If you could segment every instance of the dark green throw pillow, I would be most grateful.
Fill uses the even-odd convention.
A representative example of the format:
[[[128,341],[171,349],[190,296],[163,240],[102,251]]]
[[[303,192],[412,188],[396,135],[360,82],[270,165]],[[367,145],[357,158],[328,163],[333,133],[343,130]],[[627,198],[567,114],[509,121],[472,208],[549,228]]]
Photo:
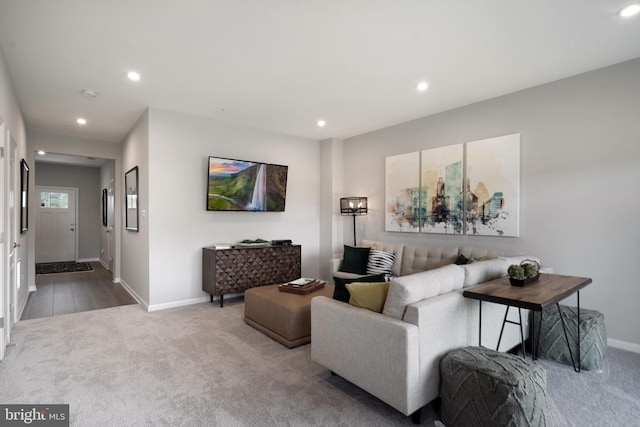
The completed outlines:
[[[347,288],[346,289],[346,284],[357,282],[385,282],[385,277],[384,273],[379,275],[371,275],[358,278],[346,279],[344,278],[334,277],[334,285],[335,283],[333,298],[334,299],[348,303],[350,298],[350,294]]]
[[[367,274],[367,267],[370,250],[370,248],[363,248],[344,245],[344,252],[342,264],[339,271],[357,274]]]
[[[472,260],[465,257],[464,255],[460,254],[457,258],[455,262],[456,265],[464,265],[469,264],[473,261]]]

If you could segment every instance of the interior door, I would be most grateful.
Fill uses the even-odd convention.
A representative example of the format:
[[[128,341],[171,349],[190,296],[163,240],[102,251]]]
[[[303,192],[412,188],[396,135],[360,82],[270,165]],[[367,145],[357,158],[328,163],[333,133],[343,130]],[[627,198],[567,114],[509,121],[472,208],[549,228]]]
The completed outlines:
[[[6,222],[8,206],[8,196],[9,191],[8,186],[7,172],[8,168],[7,162],[9,157],[5,152],[6,147],[5,142],[5,127],[4,122],[0,117],[0,202],[0,360],[4,359],[5,348],[9,341],[7,334],[9,329],[4,327],[8,311],[7,303],[8,301],[9,281],[7,273],[8,269],[8,248],[9,242],[6,230],[8,226]]]
[[[35,211],[36,229],[35,244],[36,248],[35,263],[72,261],[76,261],[76,209],[77,189],[73,188],[47,187],[35,187]]]
[[[4,351],[10,340],[12,326],[15,322],[15,303],[17,291],[16,287],[18,282],[18,262],[19,248],[17,228],[17,181],[17,146],[10,138],[9,132],[3,130],[4,141],[8,148],[7,176],[5,174],[5,180],[6,197],[4,200],[6,217],[4,219],[6,238],[6,242],[5,246],[7,254],[6,273],[2,278],[3,283],[2,302],[3,307],[2,356],[4,356]]]

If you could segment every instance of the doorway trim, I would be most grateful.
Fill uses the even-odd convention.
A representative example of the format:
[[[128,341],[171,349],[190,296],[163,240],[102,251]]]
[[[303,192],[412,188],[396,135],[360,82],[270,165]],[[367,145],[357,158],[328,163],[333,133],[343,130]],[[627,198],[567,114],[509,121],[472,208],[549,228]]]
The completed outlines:
[[[34,190],[34,207],[36,210],[34,217],[35,221],[34,222],[35,241],[37,241],[37,236],[40,231],[38,228],[38,223],[39,215],[37,211],[39,209],[40,199],[39,201],[40,192],[44,189],[55,191],[67,192],[74,193],[75,197],[75,204],[74,213],[75,217],[74,228],[74,237],[75,241],[74,246],[74,261],[78,262],[78,239],[79,233],[78,218],[79,210],[78,212],[79,199],[78,201],[79,193],[78,188],[74,187],[66,187],[43,185],[37,185]]]

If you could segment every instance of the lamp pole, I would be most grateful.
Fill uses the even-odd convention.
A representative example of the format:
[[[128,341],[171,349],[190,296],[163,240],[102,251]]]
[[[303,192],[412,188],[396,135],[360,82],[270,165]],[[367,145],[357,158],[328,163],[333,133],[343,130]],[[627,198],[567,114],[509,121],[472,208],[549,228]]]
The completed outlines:
[[[355,213],[351,216],[353,216],[353,224],[354,242],[354,246],[356,246],[356,215]]]

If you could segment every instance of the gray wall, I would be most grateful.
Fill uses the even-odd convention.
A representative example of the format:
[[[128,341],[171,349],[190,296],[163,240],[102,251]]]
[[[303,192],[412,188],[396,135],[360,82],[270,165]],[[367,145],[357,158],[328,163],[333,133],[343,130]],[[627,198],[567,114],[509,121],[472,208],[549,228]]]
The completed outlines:
[[[24,158],[30,166],[34,164],[27,148],[25,124],[17,97],[11,79],[2,50],[0,48],[0,122],[4,127],[4,129],[16,145],[16,157],[18,164],[20,159]],[[18,309],[13,313],[17,316],[20,314],[26,303],[30,286],[34,279],[35,271],[28,266],[33,265],[34,258],[30,247],[31,243],[30,235],[34,234],[30,230],[25,233],[18,233],[15,237],[16,243],[20,244],[18,253],[21,269],[19,273],[20,286],[13,302]],[[5,220],[9,210],[8,199],[4,197],[5,187],[4,176],[0,181],[3,194],[3,200],[0,204],[0,230],[5,236],[9,236],[9,230],[4,226],[9,222]],[[14,243],[7,240],[0,245],[0,261],[5,259],[8,255],[9,250],[8,246]],[[4,291],[5,287],[9,287],[8,274],[0,274],[0,291]],[[8,141],[6,147],[7,159],[10,152]],[[5,173],[4,166],[9,167],[1,160],[3,162],[2,173]],[[4,310],[0,310],[0,316],[5,316]],[[0,138],[0,146],[4,142],[4,138]],[[11,325],[14,323],[12,318],[7,324]],[[31,214],[32,208],[30,208],[29,218],[33,218]],[[34,185],[30,182],[30,192]],[[3,345],[2,339],[0,339],[0,345]]]
[[[120,193],[115,186],[115,169],[116,165],[114,160],[107,160],[100,169],[100,181],[101,195],[102,193],[102,189],[112,189],[112,194],[107,196],[115,198],[119,197]],[[102,217],[101,215],[100,238],[100,259],[104,266],[108,266],[110,257],[108,245],[107,243],[108,237],[107,231],[109,227],[102,225]],[[114,218],[108,218],[108,224],[114,225]],[[115,215],[115,208],[113,212],[106,212],[110,215]],[[115,233],[115,229],[108,232]],[[101,198],[101,209],[103,208]],[[115,263],[115,256],[113,256],[114,260]],[[115,251],[111,251],[115,254]]]
[[[604,312],[610,344],[640,352],[640,312],[637,308],[640,297],[640,264],[636,260],[640,247],[640,202],[637,185],[640,179],[640,59],[620,64],[352,138],[344,140],[344,174],[345,192],[352,195],[368,195],[371,213],[359,219],[359,236],[364,238],[438,245],[466,244],[516,248],[539,256],[558,273],[591,277],[594,282],[581,292],[581,306]],[[512,133],[521,133],[521,235],[517,238],[448,236],[384,232],[385,156],[477,140]],[[352,233],[351,222],[345,222],[344,234]]]
[[[123,176],[121,158],[121,144],[74,137],[41,133],[30,129],[28,133],[28,152],[31,159],[29,164],[34,166],[36,157],[34,153],[40,150],[50,153],[66,154],[115,160],[115,188],[121,188],[123,184]],[[119,280],[120,273],[119,266],[120,262],[121,226],[121,216],[115,215],[115,237],[116,243],[114,280]],[[35,260],[35,233],[29,233],[29,260]],[[35,265],[33,261],[29,264],[30,273],[29,278],[29,286],[35,290]],[[121,198],[115,197],[115,212],[120,212]],[[35,212],[34,203],[30,203],[29,216],[33,219]],[[30,194],[33,194],[33,188],[36,179],[31,180]]]
[[[320,155],[319,142],[230,124],[215,120],[202,118],[151,108],[148,123],[148,160],[140,158],[141,176],[141,208],[147,211],[140,221],[141,228],[140,237],[146,228],[148,238],[149,286],[149,309],[154,310],[206,300],[209,296],[202,291],[202,247],[221,242],[235,243],[245,239],[289,239],[302,246],[302,275],[315,278],[319,275]],[[286,204],[285,212],[220,212],[206,211],[206,176],[208,155],[288,165]],[[127,235],[123,251],[129,242],[139,237]],[[125,168],[134,164],[127,164],[127,146],[125,146]],[[135,267],[144,268],[140,261]]]
[[[61,165],[37,162],[34,171],[36,186],[70,187],[78,188],[78,216],[77,220],[78,246],[78,259],[98,259],[100,250],[101,203],[100,168]]]

